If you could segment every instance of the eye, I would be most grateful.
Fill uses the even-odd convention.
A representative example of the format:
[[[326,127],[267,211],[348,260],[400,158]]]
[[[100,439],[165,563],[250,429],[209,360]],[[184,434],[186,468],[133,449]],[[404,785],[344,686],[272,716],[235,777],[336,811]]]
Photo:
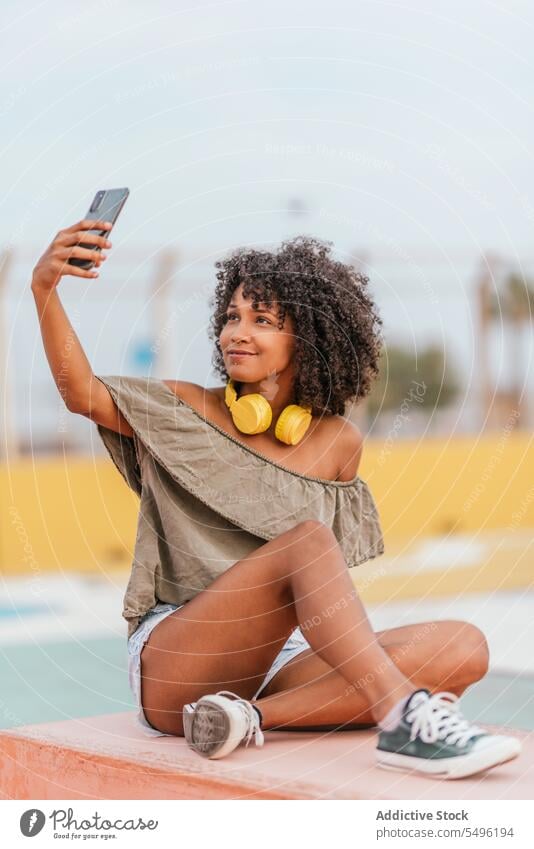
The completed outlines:
[[[258,316],[256,320],[256,321],[260,320],[265,321],[269,325],[271,325],[271,322],[263,316]],[[226,315],[226,319],[227,321],[231,319],[232,317],[238,315],[235,313],[230,313]]]

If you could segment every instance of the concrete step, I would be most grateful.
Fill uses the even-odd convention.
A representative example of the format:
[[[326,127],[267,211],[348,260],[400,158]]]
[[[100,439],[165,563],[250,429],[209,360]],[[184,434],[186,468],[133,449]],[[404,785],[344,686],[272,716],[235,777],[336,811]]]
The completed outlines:
[[[228,757],[219,761],[204,759],[190,749],[182,737],[146,738],[136,725],[134,712],[127,712],[13,728],[0,732],[0,798],[7,799],[430,799],[532,799],[534,789],[534,733],[485,725],[486,729],[509,734],[522,740],[523,750],[519,758],[471,778],[446,781],[384,770],[375,765],[376,730],[316,732],[266,732],[265,746],[240,747]]]

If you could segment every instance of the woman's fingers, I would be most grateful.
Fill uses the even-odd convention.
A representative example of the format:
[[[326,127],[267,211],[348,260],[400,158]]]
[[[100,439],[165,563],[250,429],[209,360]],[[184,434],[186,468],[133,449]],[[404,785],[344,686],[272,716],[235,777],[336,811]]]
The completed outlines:
[[[113,223],[104,221],[87,219],[83,219],[75,224],[61,230],[60,233],[69,233],[81,230],[95,229],[96,230],[110,230]]]
[[[80,243],[88,243],[97,245],[103,248],[108,248],[112,246],[110,241],[106,237],[99,236],[95,234],[87,234],[82,231],[67,232],[63,231],[55,238],[55,244],[65,246],[74,245]]]
[[[94,250],[93,246],[100,248],[108,248],[112,245],[106,238],[88,231],[93,230],[108,231],[112,226],[111,222],[87,219],[83,219],[75,224],[59,232],[35,266],[32,277],[32,288],[49,291],[58,285],[60,278],[65,275],[89,278],[98,277],[98,272],[92,269],[85,269],[69,263],[68,259],[72,257],[89,261],[95,264],[98,268],[107,257],[98,250]]]
[[[59,275],[63,276],[67,274],[69,275],[87,278],[93,278],[98,277],[99,273],[96,269],[84,269],[77,266],[74,266],[65,261],[57,260],[54,264]]]
[[[60,259],[68,259],[72,257],[88,260],[97,263],[107,259],[107,255],[95,250],[91,250],[75,244],[73,247],[67,247],[59,248],[56,252],[56,256]]]

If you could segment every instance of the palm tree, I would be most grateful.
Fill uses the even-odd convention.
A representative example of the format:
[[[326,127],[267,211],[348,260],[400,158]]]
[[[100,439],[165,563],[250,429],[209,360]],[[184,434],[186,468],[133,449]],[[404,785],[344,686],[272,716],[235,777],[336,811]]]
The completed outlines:
[[[392,345],[384,349],[381,355],[380,373],[368,400],[368,414],[374,416],[381,411],[400,409],[404,401],[413,401],[416,408],[430,411],[448,406],[456,397],[460,389],[456,371],[446,361],[443,349],[435,345],[431,345],[415,353],[403,347]]]
[[[511,392],[513,403],[519,413],[519,418],[524,428],[528,423],[524,416],[529,414],[525,409],[526,396],[528,391],[525,385],[526,379],[523,348],[525,336],[530,330],[534,315],[534,284],[524,276],[516,272],[512,272],[505,278],[500,292],[493,291],[491,302],[491,319],[503,321],[508,332],[513,374]]]

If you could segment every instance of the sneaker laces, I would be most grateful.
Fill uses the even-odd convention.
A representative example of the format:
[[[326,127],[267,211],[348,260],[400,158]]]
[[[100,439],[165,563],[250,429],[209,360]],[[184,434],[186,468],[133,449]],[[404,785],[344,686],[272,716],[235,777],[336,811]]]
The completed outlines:
[[[424,743],[432,743],[441,740],[448,744],[464,746],[473,736],[487,733],[482,728],[470,724],[468,720],[464,718],[458,706],[458,696],[452,693],[444,691],[420,700],[406,713],[405,718],[411,725],[411,741],[418,735]]]
[[[264,742],[264,735],[260,726],[260,719],[257,712],[249,701],[240,697],[236,694],[230,691],[223,690],[216,693],[216,695],[231,696],[235,700],[237,705],[244,713],[247,723],[247,730],[244,739],[246,739],[245,747],[249,745],[250,739],[254,736],[256,746],[263,746]]]

